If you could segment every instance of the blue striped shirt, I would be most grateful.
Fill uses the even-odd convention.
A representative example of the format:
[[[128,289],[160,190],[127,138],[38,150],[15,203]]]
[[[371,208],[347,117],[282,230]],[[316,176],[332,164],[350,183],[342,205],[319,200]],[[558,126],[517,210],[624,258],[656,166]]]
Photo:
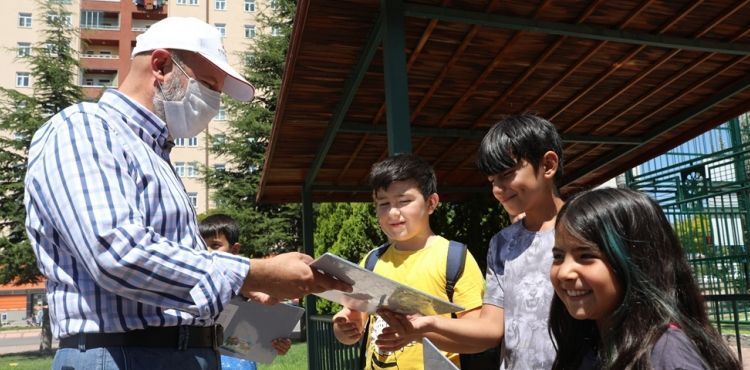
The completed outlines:
[[[249,259],[225,253],[209,253],[198,231],[195,210],[169,160],[169,145],[165,123],[145,108],[116,90],[108,90],[97,103],[81,103],[67,108],[53,117],[36,132],[31,142],[25,186],[26,228],[41,271],[47,278],[46,287],[53,333],[57,339],[84,332],[122,332],[151,326],[212,325],[225,303],[238,293],[249,270]]]

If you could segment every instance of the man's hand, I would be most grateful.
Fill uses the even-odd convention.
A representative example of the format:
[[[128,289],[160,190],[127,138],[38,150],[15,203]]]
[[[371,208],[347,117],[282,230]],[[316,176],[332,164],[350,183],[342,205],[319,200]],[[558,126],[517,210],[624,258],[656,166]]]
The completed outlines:
[[[280,302],[280,300],[269,295],[261,292],[253,291],[254,292],[249,292],[246,298],[250,299],[256,302],[266,305],[274,305]]]
[[[363,334],[364,324],[364,313],[357,311],[351,310],[347,308],[344,308],[333,316],[333,324],[334,334],[341,343],[348,345],[354,344],[360,339]]]
[[[352,286],[313,270],[309,265],[313,260],[310,256],[295,252],[278,255],[270,258],[251,260],[250,271],[240,292],[247,297],[251,291],[258,291],[266,293],[277,299],[298,298],[311,293],[317,293],[335,289],[350,292]]]

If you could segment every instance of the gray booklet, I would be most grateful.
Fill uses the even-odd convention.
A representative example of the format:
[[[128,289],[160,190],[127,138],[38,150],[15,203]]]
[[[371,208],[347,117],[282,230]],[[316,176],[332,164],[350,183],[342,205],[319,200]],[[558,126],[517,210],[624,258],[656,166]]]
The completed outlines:
[[[437,370],[459,370],[459,368],[452,362],[427,338],[422,338],[423,350],[424,369]]]
[[[288,338],[297,323],[304,312],[303,308],[289,304],[281,303],[274,305],[265,305],[252,301],[248,301],[239,296],[232,299],[224,308],[216,322],[224,327],[224,344],[218,348],[222,354],[254,361],[261,363],[271,363],[277,354],[271,343],[275,338]]]
[[[362,312],[374,313],[378,308],[386,308],[404,314],[413,314],[418,313],[425,316],[463,311],[462,307],[397,282],[377,274],[347,260],[330,253],[326,253],[311,263],[311,267],[322,273],[332,276],[353,286],[353,291],[349,293],[336,290],[315,294],[322,298],[339,303],[348,308]]]

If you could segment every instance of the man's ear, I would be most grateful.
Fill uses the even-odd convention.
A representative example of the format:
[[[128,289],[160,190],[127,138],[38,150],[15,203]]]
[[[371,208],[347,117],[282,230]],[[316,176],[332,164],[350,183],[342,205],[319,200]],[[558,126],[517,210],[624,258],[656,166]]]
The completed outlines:
[[[240,250],[240,243],[234,243],[234,244],[230,246],[230,253],[234,254],[238,254]]]
[[[439,196],[437,193],[433,193],[427,198],[428,208],[428,213],[431,214],[434,212],[437,207],[439,203]]]
[[[553,151],[547,151],[544,155],[542,161],[541,166],[540,166],[543,171],[543,175],[547,178],[554,179],[556,173],[558,169],[559,163],[559,158],[557,154]]]
[[[168,50],[164,49],[156,49],[151,52],[150,66],[151,72],[154,77],[159,83],[163,83],[167,72],[171,71],[171,67],[172,63],[171,58],[171,54]]]

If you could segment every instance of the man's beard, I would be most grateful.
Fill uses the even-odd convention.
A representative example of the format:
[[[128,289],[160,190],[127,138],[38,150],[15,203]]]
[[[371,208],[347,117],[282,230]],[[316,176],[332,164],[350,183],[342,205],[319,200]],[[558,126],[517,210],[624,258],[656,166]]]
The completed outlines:
[[[164,101],[177,101],[182,99],[185,95],[187,90],[187,85],[183,88],[179,76],[173,74],[165,79],[164,83],[160,86],[155,87],[157,90],[153,98],[154,109],[154,113],[166,123],[166,116],[164,106]]]

